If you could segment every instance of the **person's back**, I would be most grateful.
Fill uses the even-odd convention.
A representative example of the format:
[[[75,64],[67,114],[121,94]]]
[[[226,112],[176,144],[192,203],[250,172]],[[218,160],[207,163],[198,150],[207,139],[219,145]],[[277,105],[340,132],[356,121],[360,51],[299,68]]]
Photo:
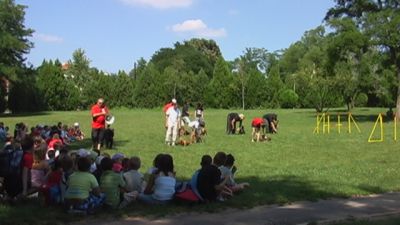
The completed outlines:
[[[154,183],[154,189],[153,198],[160,201],[170,200],[172,199],[175,192],[176,179],[175,178],[173,174],[169,173],[170,174],[165,174],[161,171],[156,177]]]
[[[215,187],[215,186],[219,184],[221,180],[221,173],[219,169],[216,166],[212,165],[206,165],[201,168],[198,174],[197,183],[197,189],[202,198],[209,201],[214,201],[218,198],[218,193]]]
[[[143,185],[143,180],[144,182],[143,174],[136,170],[129,170],[123,174],[123,176],[126,182],[126,188],[128,192],[136,191],[140,193],[141,191],[142,193]]]
[[[104,158],[101,162],[101,166],[104,172],[103,173],[100,179],[100,184],[101,190],[105,193],[106,197],[105,203],[110,206],[114,208],[118,207],[120,203],[120,195],[121,193],[120,188],[125,188],[126,184],[124,180],[122,178],[121,174],[113,172],[112,169],[113,165],[113,161],[109,158]]]
[[[98,184],[96,178],[90,173],[86,171],[76,171],[70,175],[68,179],[68,189],[67,187],[65,198],[68,199],[74,199],[83,200],[89,197],[89,193],[93,188],[98,187]]]
[[[65,199],[67,199],[79,201],[83,201],[89,197],[91,191],[99,186],[97,181],[95,177],[89,171],[90,167],[90,163],[89,159],[83,157],[78,159],[78,171],[76,171],[70,175],[67,182],[68,186],[65,194]]]
[[[141,167],[141,162],[139,157],[133,157],[129,159],[128,166],[129,170],[123,174],[123,177],[126,182],[126,188],[128,192],[136,191],[140,193],[142,192],[143,188],[144,176],[137,170]]]

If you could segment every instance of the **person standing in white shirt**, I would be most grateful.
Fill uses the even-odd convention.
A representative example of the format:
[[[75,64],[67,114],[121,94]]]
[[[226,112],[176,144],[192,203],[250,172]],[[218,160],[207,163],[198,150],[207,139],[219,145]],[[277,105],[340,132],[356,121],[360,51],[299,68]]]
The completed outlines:
[[[172,99],[172,101],[173,107],[170,107],[166,112],[166,120],[165,124],[166,130],[167,128],[165,142],[169,145],[170,145],[174,146],[176,142],[177,137],[180,124],[180,118],[181,114],[179,109],[177,103],[176,99]]]

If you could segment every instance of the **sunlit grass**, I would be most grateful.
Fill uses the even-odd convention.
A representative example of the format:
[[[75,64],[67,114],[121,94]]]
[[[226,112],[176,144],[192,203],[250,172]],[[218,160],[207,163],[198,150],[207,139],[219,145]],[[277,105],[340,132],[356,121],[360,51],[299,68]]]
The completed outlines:
[[[121,213],[131,215],[133,211],[137,214],[162,214],[186,210],[201,210],[214,211],[223,207],[250,207],[261,204],[284,203],[302,200],[314,200],[331,197],[344,197],[399,190],[400,173],[398,169],[398,161],[400,157],[399,144],[393,140],[393,122],[384,123],[384,143],[368,143],[368,138],[378,114],[387,111],[384,109],[356,109],[353,114],[361,130],[359,134],[353,124],[351,135],[347,131],[347,117],[341,116],[343,125],[340,135],[336,130],[336,117],[331,119],[331,127],[330,134],[312,134],[317,121],[314,110],[249,110],[244,112],[246,119],[244,124],[247,132],[245,135],[227,136],[225,132],[227,110],[205,110],[205,116],[208,135],[203,143],[182,147],[183,146],[169,147],[164,144],[165,131],[162,109],[148,110],[111,110],[117,120],[114,125],[117,150],[107,150],[110,154],[121,152],[129,156],[138,155],[142,160],[142,173],[151,166],[154,156],[161,152],[173,155],[176,173],[179,179],[188,179],[199,166],[201,156],[205,154],[214,155],[218,150],[234,154],[238,168],[237,177],[238,181],[247,181],[251,183],[251,188],[222,204],[201,205],[188,209],[182,206],[160,207],[151,210],[140,206],[133,206],[134,210],[128,210]],[[1,118],[10,128],[16,123],[22,121],[32,126],[38,124],[54,124],[61,121],[67,124],[80,123],[87,136],[90,136],[90,116],[88,112],[52,112],[33,115]],[[280,121],[278,134],[272,135],[272,141],[267,143],[250,143],[251,118],[263,116],[266,112],[276,112]],[[6,221],[10,219],[18,206],[0,206],[0,221]],[[38,220],[47,220],[42,215],[34,213],[36,209],[28,213],[27,217],[38,217]],[[73,147],[89,147],[91,141],[87,140]],[[29,204],[20,210],[28,210],[35,207]],[[55,218],[64,214],[55,211]],[[379,138],[379,129],[373,137]],[[337,112],[331,112],[333,118]]]

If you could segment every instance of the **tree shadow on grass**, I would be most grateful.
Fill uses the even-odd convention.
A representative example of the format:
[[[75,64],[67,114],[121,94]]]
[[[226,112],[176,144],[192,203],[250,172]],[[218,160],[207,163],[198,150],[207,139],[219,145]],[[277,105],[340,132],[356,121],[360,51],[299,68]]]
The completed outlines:
[[[285,204],[293,202],[306,200],[311,201],[315,201],[319,199],[325,199],[329,197],[347,197],[342,194],[330,192],[322,189],[325,186],[329,186],[329,183],[314,182],[302,177],[287,175],[289,176],[280,176],[268,177],[265,181],[257,177],[250,177],[236,180],[239,182],[250,182],[250,188],[238,196],[237,202],[234,197],[233,202],[234,207],[259,205],[268,204]],[[243,194],[244,198],[252,199],[252,201],[241,199]]]
[[[277,176],[262,178],[254,176],[237,179],[237,183],[244,182],[249,182],[251,186],[247,189],[231,198],[223,202],[205,203],[189,204],[191,203],[175,203],[164,205],[147,206],[140,203],[135,203],[123,210],[101,210],[93,216],[81,217],[71,217],[61,206],[53,207],[36,207],[40,204],[38,200],[31,199],[24,203],[18,203],[13,206],[5,205],[0,208],[0,221],[5,221],[5,224],[62,224],[69,222],[85,219],[102,221],[119,219],[128,216],[141,216],[147,218],[157,218],[174,215],[179,213],[183,215],[190,212],[202,213],[206,212],[217,213],[229,208],[245,209],[261,205],[267,205],[274,204],[283,205],[300,201],[315,201],[335,197],[342,198],[346,198],[351,196],[337,192],[327,191],[332,189],[332,184],[315,181],[311,181],[303,177],[287,175],[288,176]],[[361,192],[376,193],[386,192],[378,187],[367,185],[360,185],[355,187]],[[341,207],[345,208],[349,206],[343,204]],[[314,210],[312,207],[307,210]],[[47,210],[44,215],[43,210]],[[90,224],[96,224],[95,222]]]

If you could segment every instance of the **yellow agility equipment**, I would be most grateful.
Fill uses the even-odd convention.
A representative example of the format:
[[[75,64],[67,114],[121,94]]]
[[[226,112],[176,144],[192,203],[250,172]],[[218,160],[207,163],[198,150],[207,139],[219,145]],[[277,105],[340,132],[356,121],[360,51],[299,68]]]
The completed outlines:
[[[361,133],[361,131],[359,127],[356,122],[351,113],[348,113],[348,132],[351,133],[351,123],[353,122],[359,133]]]
[[[394,141],[397,141],[397,119],[395,115],[394,118]]]
[[[339,135],[341,130],[342,125],[341,120],[341,115],[339,112],[337,116],[338,121],[336,127],[337,125],[338,131]]]
[[[323,113],[320,115],[321,114],[317,114],[316,121],[316,127],[315,127],[313,132],[315,135],[315,133],[319,134],[320,132],[320,126],[322,122],[322,133],[330,133],[330,118],[329,114]]]
[[[323,132],[325,135],[326,131],[329,135],[330,131],[330,116],[329,114],[325,114],[324,118],[323,119]],[[326,130],[327,128],[327,132]]]
[[[383,134],[383,119],[382,114],[379,114],[377,119],[371,132],[368,140],[369,143],[379,142],[383,142],[384,137]],[[379,122],[380,126],[380,139],[372,139],[372,135],[373,135],[378,124]]]
[[[319,129],[322,119],[323,121],[323,119],[325,115],[324,113],[320,116],[318,112],[316,119],[316,126],[313,132],[314,133],[315,133],[319,134],[320,128]]]

